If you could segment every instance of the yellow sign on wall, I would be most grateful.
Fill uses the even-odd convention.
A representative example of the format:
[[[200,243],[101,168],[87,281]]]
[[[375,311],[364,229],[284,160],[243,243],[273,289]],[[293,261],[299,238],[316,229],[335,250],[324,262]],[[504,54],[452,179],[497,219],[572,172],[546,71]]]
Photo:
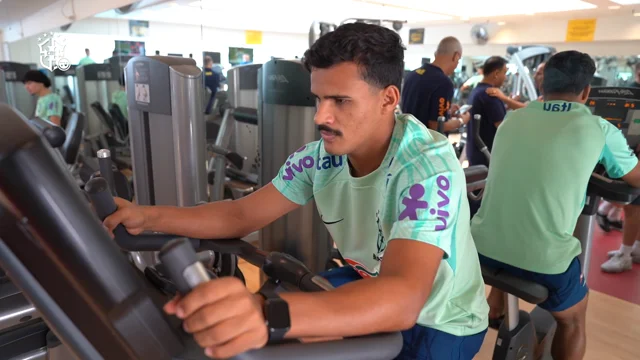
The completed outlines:
[[[263,44],[262,43],[262,31],[246,30],[245,31],[246,44],[255,45]]]
[[[566,39],[567,42],[588,42],[593,41],[596,29],[596,19],[577,19],[575,20],[569,20],[567,28]]]

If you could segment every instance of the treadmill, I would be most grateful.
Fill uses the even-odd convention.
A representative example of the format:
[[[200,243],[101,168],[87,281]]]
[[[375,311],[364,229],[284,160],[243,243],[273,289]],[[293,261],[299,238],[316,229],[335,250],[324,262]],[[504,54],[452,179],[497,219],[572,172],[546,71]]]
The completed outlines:
[[[161,307],[170,299],[138,270],[105,231],[89,203],[49,144],[30,127],[24,117],[8,106],[0,104],[0,190],[0,266],[6,270],[11,280],[39,310],[52,332],[50,353],[70,351],[62,359],[78,358],[83,360],[104,359],[133,360],[208,359],[191,337],[183,332],[179,320],[164,313]],[[382,360],[395,358],[403,345],[400,331],[321,342],[304,343],[294,340],[271,345],[236,356],[234,360],[265,359],[321,359]],[[208,240],[201,242],[225,248],[225,241]]]

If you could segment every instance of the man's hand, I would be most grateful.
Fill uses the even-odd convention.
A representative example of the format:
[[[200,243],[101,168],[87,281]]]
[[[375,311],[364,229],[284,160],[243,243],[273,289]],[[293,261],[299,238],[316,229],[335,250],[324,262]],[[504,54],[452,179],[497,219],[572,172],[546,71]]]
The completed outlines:
[[[451,115],[455,114],[460,108],[461,107],[457,104],[452,104],[449,110],[449,111]]]
[[[471,113],[468,111],[463,114],[460,115],[460,118],[462,118],[465,124],[468,124],[471,118]]]
[[[117,206],[117,211],[106,218],[103,223],[113,237],[113,230],[121,223],[131,235],[137,235],[145,231],[145,224],[146,220],[144,212],[142,211],[142,207],[135,205],[128,201],[121,198],[115,197],[114,200]]]
[[[225,277],[201,284],[183,298],[178,297],[165,305],[164,310],[171,315],[175,314],[179,318],[184,319],[183,327],[185,331],[193,335],[195,341],[204,349],[207,356],[214,358],[229,358],[250,350],[264,347],[268,340],[268,332],[262,309],[263,305],[261,295],[251,294],[241,281],[234,277]]]
[[[487,94],[493,97],[497,97],[498,99],[503,100],[507,97],[505,95],[499,88],[491,87],[493,88],[488,88],[486,91]]]

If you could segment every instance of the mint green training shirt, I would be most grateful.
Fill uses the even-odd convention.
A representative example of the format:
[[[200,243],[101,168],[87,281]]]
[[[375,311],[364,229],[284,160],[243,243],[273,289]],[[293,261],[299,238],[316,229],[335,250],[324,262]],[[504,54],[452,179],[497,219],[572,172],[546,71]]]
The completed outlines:
[[[61,117],[63,110],[63,103],[61,98],[58,94],[52,93],[46,95],[38,98],[35,114],[36,117],[49,121],[51,116]]]
[[[394,239],[408,239],[427,243],[442,249],[445,254],[439,266],[431,293],[418,318],[418,324],[458,336],[473,335],[485,330],[488,325],[488,307],[476,249],[470,234],[469,210],[464,173],[447,138],[436,132],[428,129],[411,115],[398,115],[389,148],[380,167],[364,177],[351,177],[346,155],[334,157],[325,151],[322,140],[307,144],[291,155],[272,183],[282,194],[295,203],[303,205],[313,198],[322,218],[345,260],[363,277],[376,277],[379,273],[381,261],[388,243]]]
[[[123,114],[123,115],[127,120],[128,118],[128,103],[127,99],[126,92],[122,90],[117,90],[112,93],[111,100],[112,103],[118,105],[119,108]]]
[[[587,186],[595,166],[599,163],[604,165],[610,177],[619,178],[625,175],[635,167],[638,161],[619,129],[601,117],[593,115],[585,105],[561,101],[538,102],[534,100],[525,108],[509,113],[497,131],[492,151],[489,173],[481,207],[472,222],[472,233],[480,254],[507,264],[529,271],[546,274],[557,274],[565,272],[573,259],[582,252],[580,241],[573,236],[574,229],[585,202]]]

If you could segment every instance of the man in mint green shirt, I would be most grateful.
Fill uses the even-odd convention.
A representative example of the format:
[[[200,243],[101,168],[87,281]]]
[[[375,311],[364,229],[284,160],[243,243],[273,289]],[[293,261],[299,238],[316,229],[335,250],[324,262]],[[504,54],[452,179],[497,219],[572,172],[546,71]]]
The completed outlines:
[[[125,89],[125,85],[124,74],[122,74],[119,80],[120,85],[120,89],[113,92],[111,96],[111,103],[116,104],[122,113],[126,120],[128,117],[128,102]]]
[[[452,147],[444,136],[428,129],[412,116],[394,116],[399,101],[404,65],[404,48],[398,34],[383,27],[361,23],[344,24],[323,36],[305,53],[304,64],[311,73],[311,92],[317,97],[317,112],[315,117],[322,139],[305,145],[292,154],[273,181],[250,195],[235,201],[223,201],[190,208],[134,206],[117,198],[119,209],[103,222],[110,231],[121,222],[131,233],[152,230],[199,238],[225,238],[246,236],[313,199],[322,218],[348,265],[324,274],[337,288],[327,292],[295,292],[279,294],[288,306],[291,327],[286,333],[286,338],[355,336],[380,332],[403,331],[404,346],[398,359],[471,360],[481,347],[488,324],[488,310],[477,252],[470,234],[469,210],[464,175]],[[250,294],[237,278],[224,278],[215,280],[168,304],[164,310],[185,319],[186,328],[203,347],[219,358],[227,358],[246,350],[264,346],[271,332],[265,322],[261,297]]]
[[[27,91],[32,95],[38,96],[35,114],[36,117],[49,121],[59,126],[61,125],[61,120],[63,109],[63,103],[61,98],[58,94],[54,93],[50,90],[51,82],[49,78],[43,73],[37,70],[29,70],[23,78],[23,82]],[[31,116],[29,114],[24,115]]]
[[[79,61],[78,66],[90,64],[95,64],[95,62],[90,56],[90,51],[87,47],[85,50],[85,52],[86,56]]]
[[[545,65],[543,86],[544,102],[532,101],[527,107],[508,114],[497,132],[491,156],[490,170],[481,208],[472,221],[472,233],[483,264],[544,285],[549,289],[549,298],[538,306],[551,312],[559,324],[552,347],[553,359],[581,359],[584,355],[586,343],[585,327],[588,291],[577,256],[582,252],[580,242],[573,235],[578,218],[583,208],[588,182],[597,163],[604,164],[610,178],[620,178],[634,186],[640,187],[640,168],[636,157],[620,131],[612,124],[591,112],[584,104],[588,98],[595,65],[589,55],[573,51],[556,53]],[[503,293],[493,288],[488,300],[491,310],[490,318],[497,318],[503,311]]]

